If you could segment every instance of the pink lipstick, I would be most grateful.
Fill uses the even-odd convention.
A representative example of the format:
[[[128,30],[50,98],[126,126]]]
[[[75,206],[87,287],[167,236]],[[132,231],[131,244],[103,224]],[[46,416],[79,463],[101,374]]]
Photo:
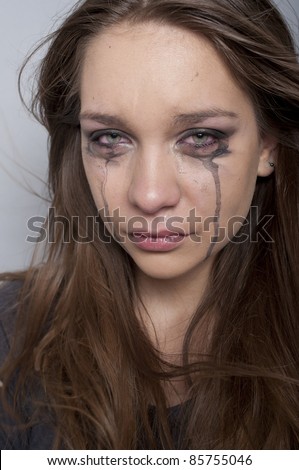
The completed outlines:
[[[134,243],[141,249],[148,251],[161,252],[165,252],[170,251],[176,248],[180,242],[184,239],[186,235],[182,233],[172,232],[165,230],[159,232],[155,234],[151,233],[139,232],[135,232],[130,235],[130,240]]]

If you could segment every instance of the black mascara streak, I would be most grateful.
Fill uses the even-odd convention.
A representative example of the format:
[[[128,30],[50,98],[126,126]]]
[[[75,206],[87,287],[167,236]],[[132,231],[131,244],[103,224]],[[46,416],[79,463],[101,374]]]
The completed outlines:
[[[216,242],[217,242],[219,235],[219,220],[221,208],[221,188],[219,174],[218,170],[219,166],[213,161],[214,155],[208,159],[203,160],[204,167],[209,171],[210,171],[213,177],[215,183],[216,195],[216,205],[214,217],[215,222],[214,223],[214,235],[212,238],[206,257],[206,260],[212,253]]]
[[[101,186],[101,192],[104,204],[104,210],[101,209],[99,212],[103,214],[102,218],[104,222],[104,225],[108,220],[108,224],[112,224],[112,216],[110,215],[108,202],[107,201],[105,193],[106,186],[108,174],[108,167],[109,161],[108,159],[105,163],[105,175],[104,180]],[[112,228],[111,234],[113,238],[117,241],[121,241],[117,234],[113,233],[113,225]]]
[[[108,171],[107,167],[108,165],[108,161],[106,161],[105,164],[105,175],[104,180],[102,184],[101,189],[102,196],[104,203],[104,217],[109,217],[109,208],[107,200],[106,201],[105,191],[107,180]]]
[[[108,161],[105,162],[104,175],[104,180],[101,184],[101,193],[104,204],[104,207],[100,209],[99,210],[98,212],[104,223],[104,224],[108,221],[109,224],[110,219],[108,202],[107,201],[105,194],[105,189],[107,181],[107,176],[108,172],[107,167]]]
[[[201,159],[205,168],[210,171],[213,177],[215,185],[216,193],[216,205],[214,217],[215,222],[214,223],[214,235],[212,238],[206,257],[206,259],[211,255],[214,249],[216,243],[218,239],[219,235],[220,224],[219,221],[221,209],[221,187],[219,175],[219,165],[214,162],[213,163],[213,159],[226,153],[229,153],[228,146],[228,141],[223,142],[220,148],[215,151],[208,157],[204,159]]]

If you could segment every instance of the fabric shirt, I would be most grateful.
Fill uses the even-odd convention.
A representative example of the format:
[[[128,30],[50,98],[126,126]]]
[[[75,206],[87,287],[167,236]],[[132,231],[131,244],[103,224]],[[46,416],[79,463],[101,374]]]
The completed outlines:
[[[41,422],[35,426],[22,431],[19,429],[14,421],[4,409],[0,399],[0,450],[39,450],[52,449],[54,434],[49,424]],[[16,301],[18,292],[21,286],[21,282],[17,281],[11,281],[0,287],[0,366],[3,364],[8,354],[16,320]],[[24,405],[24,417],[28,412],[28,408]]]
[[[42,417],[40,421],[37,425],[21,430],[4,409],[0,399],[0,449],[5,450],[47,450],[53,448],[54,434],[53,426],[50,424],[49,417]],[[16,320],[16,303],[18,292],[21,286],[21,281],[12,281],[6,283],[0,287],[0,368],[9,352],[11,342],[14,332],[14,328]],[[175,406],[168,409],[168,417],[172,434],[175,441],[178,442],[179,428],[179,422],[178,418],[181,409],[180,406]],[[22,404],[22,417],[30,416],[30,404]],[[151,421],[154,422],[156,416],[155,407],[150,407],[149,412]],[[141,444],[142,439],[140,440],[141,448],[147,448]]]

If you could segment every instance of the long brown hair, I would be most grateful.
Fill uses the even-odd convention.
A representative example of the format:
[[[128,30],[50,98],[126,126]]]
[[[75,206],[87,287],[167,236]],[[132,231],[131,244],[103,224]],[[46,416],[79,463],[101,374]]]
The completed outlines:
[[[18,373],[15,395],[16,404],[30,390],[38,410],[52,414],[57,431],[54,446],[75,449],[135,449],[139,446],[173,448],[173,436],[169,428],[167,405],[163,384],[176,376],[184,376],[189,388],[188,400],[182,407],[177,445],[182,448],[228,449],[299,449],[299,282],[298,218],[299,196],[299,67],[292,38],[280,14],[269,0],[88,0],[78,3],[59,29],[49,37],[50,46],[40,68],[37,92],[31,109],[49,132],[49,185],[53,207],[66,223],[55,223],[53,212],[49,220],[56,242],[48,245],[43,262],[18,275],[3,275],[1,279],[22,278],[23,285],[19,299],[19,320],[17,327],[22,329],[22,347],[16,341],[1,374],[5,392],[17,367]],[[278,142],[276,171],[269,177],[257,180],[252,206],[258,208],[260,220],[266,215],[275,215],[266,227],[274,242],[269,244],[259,233],[259,223],[244,224],[237,236],[244,235],[243,243],[231,242],[217,254],[204,299],[193,316],[185,337],[183,352],[183,368],[164,362],[151,343],[136,313],[137,290],[134,278],[134,266],[125,251],[114,241],[103,243],[105,232],[89,189],[81,160],[79,120],[80,100],[79,94],[80,66],[89,40],[103,29],[126,20],[133,23],[150,21],[175,25],[206,36],[220,53],[238,82],[250,96],[255,106],[260,132],[275,136]],[[217,312],[208,354],[194,357],[194,348],[203,317],[212,311]],[[44,399],[33,394],[36,380],[42,385]],[[89,243],[76,243],[81,233],[88,235]],[[151,406],[155,407],[155,420],[149,412]],[[93,224],[86,225],[87,217],[92,215]]]

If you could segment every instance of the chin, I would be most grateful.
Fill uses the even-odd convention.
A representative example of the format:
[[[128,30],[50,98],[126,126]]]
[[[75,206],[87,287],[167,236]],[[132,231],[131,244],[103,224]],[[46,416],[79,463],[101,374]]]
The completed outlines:
[[[200,275],[200,271],[204,260],[204,257],[195,264],[193,259],[193,263],[188,264],[181,261],[183,260],[177,260],[174,262],[168,259],[162,257],[158,260],[151,260],[151,262],[140,262],[140,260],[133,259],[137,270],[139,271],[145,276],[152,279],[159,280],[169,281],[181,278],[188,275],[192,273],[192,277],[197,274]]]

